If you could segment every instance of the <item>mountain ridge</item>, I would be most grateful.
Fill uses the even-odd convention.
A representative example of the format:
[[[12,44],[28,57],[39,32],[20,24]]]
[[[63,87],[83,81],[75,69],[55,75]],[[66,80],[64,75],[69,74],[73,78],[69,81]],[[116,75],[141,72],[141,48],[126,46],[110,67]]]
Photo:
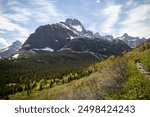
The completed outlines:
[[[8,58],[15,54],[17,54],[19,49],[22,47],[22,43],[21,42],[17,40],[18,41],[13,42],[12,45],[11,45],[6,48],[0,50],[0,57],[3,58]]]
[[[113,36],[109,35],[103,37],[98,34],[100,33],[93,33],[92,31],[86,30],[80,21],[76,19],[67,19],[65,20],[67,21],[54,24],[41,26],[35,30],[35,32],[31,34],[24,44],[23,45],[22,49],[25,50],[39,50],[45,48],[49,48],[54,51],[62,51],[67,49],[65,48],[67,48],[73,51],[80,51],[72,47],[67,45],[77,46],[75,47],[80,48],[85,48],[80,50],[81,51],[89,51],[94,52],[99,54],[103,54],[106,50],[110,51],[112,47],[112,51],[115,46],[120,44],[120,46],[116,46],[116,47],[120,47],[120,48],[121,51],[116,51],[120,49],[119,48],[116,48],[111,54],[105,52],[105,55],[103,56],[109,56],[113,54],[117,54],[119,53],[130,49],[130,47],[124,43],[118,43],[120,41],[114,41],[114,40]],[[78,42],[80,42],[81,43],[81,40],[87,41],[88,45],[83,45],[86,43],[84,43],[80,44]],[[97,50],[93,49],[95,48],[93,44],[97,44],[97,42],[99,47],[95,47],[97,48]],[[79,45],[73,45],[76,40],[77,42],[75,43],[78,43]],[[106,45],[103,46],[103,41]],[[124,48],[125,49],[121,48],[123,46]],[[91,51],[91,50],[95,50],[96,51]]]
[[[143,38],[129,36],[127,33],[125,33],[120,37],[115,38],[118,39],[122,40],[132,48],[134,48],[142,44],[148,40],[143,37]]]
[[[72,43],[71,45],[73,46],[77,46],[77,43],[76,45],[72,45],[75,41],[76,40],[77,42],[75,43],[81,42],[81,37],[83,41],[83,39],[87,39],[87,43],[90,38],[91,43],[94,43],[96,40],[99,45],[100,45],[100,42],[103,43],[102,41],[108,41],[108,43],[111,42],[111,44],[108,44],[112,47],[112,51],[115,45],[113,44],[117,44],[118,41],[115,40],[120,40],[124,42],[124,44],[122,43],[120,43],[120,46],[116,49],[114,50],[122,50],[121,52],[124,51],[129,50],[129,48],[134,48],[139,45],[144,43],[148,39],[142,38],[129,36],[127,33],[124,33],[123,36],[115,38],[111,35],[109,35],[101,36],[98,32],[94,33],[92,31],[88,30],[86,30],[80,21],[76,19],[72,19],[68,18],[65,22],[61,22],[54,24],[49,24],[41,26],[40,26],[36,29],[34,33],[31,34],[22,46],[21,49],[25,50],[41,51],[52,51],[50,52],[57,51],[62,51],[68,49],[74,51],[75,51],[74,47],[71,47],[70,48],[70,43]],[[91,45],[88,46],[84,45],[81,44],[79,45],[84,47],[77,47],[79,48],[83,48],[86,46],[86,49],[82,49],[81,51],[88,51],[92,49],[92,50],[95,48],[89,48],[93,46]],[[0,56],[2,59],[3,57],[7,58],[16,53],[17,53],[18,49],[16,52],[11,52],[13,53],[7,56],[7,53],[9,53],[4,52],[3,55],[1,51]],[[101,48],[101,45],[100,48],[96,48],[98,49],[98,50],[92,51],[97,53],[98,51],[100,49],[103,50],[108,50],[108,48]],[[129,47],[127,47],[125,47],[127,49],[124,49],[123,51],[122,46],[124,47],[126,43]],[[117,54],[121,51],[117,51],[119,52],[115,52],[115,54]],[[103,51],[99,53],[97,54],[102,54],[103,52]],[[5,50],[8,48],[0,50]],[[13,49],[10,51],[14,51]],[[107,56],[107,53],[106,55],[103,56]],[[114,54],[114,52],[111,53]]]

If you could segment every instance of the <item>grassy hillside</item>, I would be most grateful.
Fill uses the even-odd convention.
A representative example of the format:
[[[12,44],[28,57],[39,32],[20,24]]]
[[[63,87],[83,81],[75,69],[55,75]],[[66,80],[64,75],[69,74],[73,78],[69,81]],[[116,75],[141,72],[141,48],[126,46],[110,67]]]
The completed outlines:
[[[40,91],[47,88],[51,88],[57,85],[61,85],[62,84],[67,83],[73,80],[89,74],[92,71],[86,70],[86,71],[82,69],[85,69],[90,65],[97,61],[98,59],[90,53],[78,53],[66,51],[62,52],[58,52],[50,53],[48,52],[28,55],[27,58],[21,57],[19,59],[9,60],[3,59],[5,60],[0,60],[0,99],[8,99],[8,95],[17,93],[18,92],[26,92],[27,95],[30,95],[31,91]]]
[[[27,95],[25,91],[20,93],[16,93],[15,95],[11,95],[9,99],[128,99],[150,99],[150,79],[143,74],[139,72],[138,68],[137,70],[136,62],[139,61],[143,64],[145,69],[150,72],[150,41],[143,45],[136,48],[129,52],[120,54],[121,55],[116,56],[112,56],[105,60],[101,62],[97,62],[96,64],[92,65],[86,69],[83,70],[84,72],[88,70],[88,71],[92,71],[88,74],[83,76],[82,78],[74,80],[72,82],[61,84],[63,85],[58,85],[51,88],[40,90],[42,91],[35,91],[35,90],[29,95]],[[69,77],[67,75],[65,78]]]

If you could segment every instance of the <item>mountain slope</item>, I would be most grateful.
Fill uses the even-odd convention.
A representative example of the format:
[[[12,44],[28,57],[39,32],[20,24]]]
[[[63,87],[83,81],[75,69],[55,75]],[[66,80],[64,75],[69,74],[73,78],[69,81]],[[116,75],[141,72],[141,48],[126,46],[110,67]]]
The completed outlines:
[[[120,53],[126,50],[130,50],[130,47],[126,45],[123,41],[119,40],[115,40],[111,42],[107,40],[96,39],[92,39],[92,40],[88,38],[79,38],[72,40],[65,45],[65,48],[68,48],[72,50],[81,52],[83,51],[87,51],[97,53],[103,56],[108,56]]]
[[[32,34],[29,37],[23,45],[22,49],[25,50],[33,50],[37,51],[40,50],[44,50],[48,48],[51,51],[62,51],[68,48],[74,51],[86,51],[93,52],[100,55],[104,56],[108,56],[122,52],[130,49],[130,47],[126,44],[125,43],[118,40],[114,40],[112,36],[108,35],[103,37],[101,36],[97,33],[95,34],[91,31],[86,30],[82,24],[81,23],[81,22],[75,19],[68,19],[64,22],[61,22],[56,24],[41,26]],[[97,37],[99,38],[94,38]]]
[[[24,44],[23,43],[23,48],[28,50],[31,49],[38,48],[36,49],[44,48],[48,47],[54,50],[54,51],[59,50],[71,39],[71,35],[73,37],[75,36],[76,38],[77,34],[73,32],[73,31],[69,29],[64,27],[63,25],[59,24],[53,24],[51,25],[47,25],[39,27],[35,32],[36,33],[31,34]]]
[[[99,60],[98,59],[97,57],[90,53],[77,53],[68,51],[64,51],[62,52],[52,52],[32,53],[33,52],[26,53],[26,57],[21,56],[20,55],[18,59],[13,59],[9,60],[5,59],[4,60],[0,60],[0,88],[0,99],[7,99],[9,94],[13,94],[17,92],[27,91],[29,87],[38,91],[43,89],[46,88],[53,87],[53,86],[61,84],[65,82],[69,82],[73,80],[74,79],[70,77],[69,79],[64,78],[67,74],[72,73],[72,75],[80,74],[80,77],[87,73],[88,72],[82,72],[82,70],[95,62]],[[47,83],[47,85],[43,84]]]
[[[149,67],[150,59],[150,41],[143,45],[137,48],[136,48],[129,52],[116,56],[112,56],[105,60],[106,61],[99,62],[94,65],[90,66],[88,69],[92,71],[92,73],[79,79],[66,84],[56,86],[52,88],[46,89],[41,90],[43,91],[36,91],[32,92],[32,94],[28,96],[26,94],[22,93],[18,93],[15,95],[13,95],[9,98],[14,99],[150,99],[150,81],[145,75],[140,73],[136,67],[136,62],[140,60],[146,69],[150,70],[150,65]]]
[[[49,25],[41,26],[38,28],[36,30],[33,34],[31,34],[24,44],[22,48],[25,49],[29,50],[30,49],[39,49],[48,47],[49,48],[54,49],[52,50],[57,51],[64,47],[69,41],[77,37],[80,37],[84,35],[82,34],[86,31],[80,21],[79,21],[75,19],[67,19],[65,20],[67,21],[54,24]]]
[[[22,44],[20,41],[15,41],[12,45],[6,48],[0,50],[0,57],[2,58],[6,58],[10,57],[18,52],[19,49],[21,48]]]

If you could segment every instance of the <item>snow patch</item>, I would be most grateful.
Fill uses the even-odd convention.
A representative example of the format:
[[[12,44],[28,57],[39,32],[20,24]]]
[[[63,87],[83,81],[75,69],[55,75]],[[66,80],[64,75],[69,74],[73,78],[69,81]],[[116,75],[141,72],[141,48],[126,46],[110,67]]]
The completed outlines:
[[[136,39],[132,39],[133,42],[134,40],[134,42],[138,40]]]
[[[40,49],[36,48],[33,48],[33,50],[38,50],[49,51],[53,52],[54,50],[52,48],[46,47],[44,48],[38,48]]]
[[[64,49],[64,47],[59,50],[59,51],[63,51]]]
[[[1,49],[0,52],[4,52],[8,50],[10,48],[3,48],[5,49]]]
[[[82,32],[83,30],[81,25],[73,25],[72,27],[78,31],[78,32]]]
[[[42,49],[45,51],[49,51],[53,52],[54,50],[51,48],[47,47]]]
[[[65,29],[71,30],[69,27],[62,23],[58,23],[64,28],[67,28]]]
[[[16,54],[12,56],[12,58],[17,59],[19,56],[19,54]]]
[[[63,23],[59,23],[62,27],[72,31],[73,32],[78,35],[78,33],[74,30],[73,30],[64,24]]]
[[[11,47],[13,50],[17,51],[20,50],[13,47]]]
[[[93,38],[91,36],[86,34],[85,37],[89,38]]]
[[[77,37],[70,36],[70,38],[71,40],[77,38]]]
[[[126,37],[119,37],[120,40],[122,40]]]

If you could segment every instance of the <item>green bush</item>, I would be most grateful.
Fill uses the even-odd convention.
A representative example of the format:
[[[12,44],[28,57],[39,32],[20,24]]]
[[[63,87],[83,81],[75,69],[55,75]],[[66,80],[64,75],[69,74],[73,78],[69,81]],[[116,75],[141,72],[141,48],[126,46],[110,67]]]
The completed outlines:
[[[150,80],[146,79],[141,73],[140,74],[136,67],[136,65],[135,65],[133,60],[130,60],[128,64],[128,68],[127,75],[128,79],[124,86],[124,89],[122,93],[121,100],[122,98],[125,99],[150,99]]]

